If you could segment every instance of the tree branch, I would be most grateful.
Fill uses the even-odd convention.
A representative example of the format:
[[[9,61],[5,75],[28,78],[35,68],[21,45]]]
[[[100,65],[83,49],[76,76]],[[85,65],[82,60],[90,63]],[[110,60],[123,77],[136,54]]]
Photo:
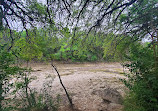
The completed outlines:
[[[55,70],[57,74],[61,84],[66,94],[70,104],[73,109],[73,105],[72,100],[69,95],[63,83],[59,73],[55,65],[53,65],[53,61],[51,64],[54,69]]]

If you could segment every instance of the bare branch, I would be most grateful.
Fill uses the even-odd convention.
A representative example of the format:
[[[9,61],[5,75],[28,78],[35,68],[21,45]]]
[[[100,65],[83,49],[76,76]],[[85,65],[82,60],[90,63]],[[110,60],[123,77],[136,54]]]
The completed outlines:
[[[53,63],[53,61],[51,64],[54,69],[55,70],[57,74],[61,84],[68,98],[70,104],[73,109],[73,105],[72,100],[69,95],[63,83],[59,73],[56,67]]]

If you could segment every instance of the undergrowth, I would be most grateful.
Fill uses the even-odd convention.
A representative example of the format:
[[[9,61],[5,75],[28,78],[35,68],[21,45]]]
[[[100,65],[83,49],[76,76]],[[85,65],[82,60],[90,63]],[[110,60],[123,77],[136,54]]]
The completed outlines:
[[[129,56],[127,56],[128,60],[132,62],[129,63],[124,65],[129,69],[130,73],[125,75],[128,77],[128,80],[122,80],[127,87],[129,88],[130,92],[128,93],[127,94],[124,101],[124,111],[158,111],[158,68],[155,66],[157,65],[155,60],[153,54],[152,50],[146,47],[143,47],[138,44],[137,44],[133,46],[132,45]]]

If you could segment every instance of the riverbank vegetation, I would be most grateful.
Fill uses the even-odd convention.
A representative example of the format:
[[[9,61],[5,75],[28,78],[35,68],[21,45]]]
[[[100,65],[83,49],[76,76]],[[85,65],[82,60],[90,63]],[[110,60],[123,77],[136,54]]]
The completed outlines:
[[[14,93],[15,94],[20,90],[24,91],[26,100],[22,99],[29,105],[25,107],[25,110],[30,110],[38,105],[50,110],[57,110],[57,104],[48,107],[47,103],[51,104],[52,100],[46,103],[45,102],[48,98],[42,95],[36,98],[32,89],[29,89],[28,85],[31,81],[27,75],[31,72],[27,69],[23,69],[19,67],[19,64],[23,62],[38,61],[53,61],[80,62],[91,61],[89,62],[100,61],[114,61],[121,62],[124,67],[128,68],[130,73],[125,73],[128,79],[126,80],[121,80],[129,90],[129,92],[125,98],[124,103],[124,111],[158,111],[158,105],[158,54],[158,0],[130,0],[126,1],[114,0],[98,0],[94,1],[86,0],[56,0],[53,1],[49,0],[41,3],[36,0],[31,0],[18,2],[9,0],[2,0],[0,3],[0,74],[0,110],[10,110],[4,108],[5,94],[10,93],[11,86],[16,89]],[[11,83],[8,81],[14,78],[20,78],[24,80],[19,83]],[[49,95],[45,92],[44,94]],[[41,99],[45,98],[44,101]]]

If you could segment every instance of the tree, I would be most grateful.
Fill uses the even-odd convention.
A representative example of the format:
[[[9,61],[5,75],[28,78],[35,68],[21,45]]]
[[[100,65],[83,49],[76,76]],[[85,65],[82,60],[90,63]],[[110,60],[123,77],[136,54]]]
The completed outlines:
[[[33,28],[38,26],[39,28],[39,24],[43,27],[49,24],[49,17],[52,17],[52,15],[48,17],[47,10],[47,6],[37,2],[37,0],[20,1],[12,0],[1,0],[0,3],[0,29],[4,28],[8,28],[10,31],[11,44],[9,48],[8,47],[8,51],[13,47],[15,38],[14,38],[12,34],[13,34],[13,30],[17,29],[18,31],[23,29],[26,30],[26,39],[29,44],[29,38],[27,29],[33,27]],[[20,25],[20,27],[13,27],[15,26],[14,24]],[[50,12],[49,15],[51,14]]]
[[[128,80],[124,80],[125,85],[130,89],[130,93],[127,96],[124,103],[125,103],[125,110],[127,111],[131,111],[135,110],[140,111],[144,111],[157,110],[158,108],[157,106],[158,102],[158,96],[157,98],[158,89],[157,85],[158,81],[157,82],[158,77],[157,72],[158,72],[157,63],[157,49],[158,43],[157,45],[158,37],[157,39],[158,32],[157,34],[158,26],[158,13],[157,8],[158,10],[157,0],[146,0],[142,1],[138,1],[139,5],[137,3],[132,6],[128,8],[128,13],[120,15],[120,20],[122,27],[122,29],[124,29],[125,34],[131,37],[133,42],[135,42],[131,47],[129,52],[127,56],[126,56],[128,61],[130,61],[131,62],[125,65],[129,69],[130,73],[125,75],[128,77]],[[146,46],[144,46],[137,41],[143,40],[141,39],[144,38],[150,38],[151,42],[151,43]]]
[[[7,94],[9,92],[12,85],[9,80],[11,77],[12,76],[13,76],[18,73],[19,70],[20,72],[20,68],[19,68],[15,66],[11,66],[9,65],[13,65],[14,62],[12,54],[5,51],[7,50],[3,49],[5,48],[5,45],[3,46],[0,45],[0,110],[3,111],[3,107],[4,108],[2,104],[2,103],[5,98],[4,99],[5,95],[3,94]]]
[[[134,41],[141,40],[143,38],[147,38],[149,37],[152,42],[155,59],[156,63],[154,64],[158,64],[158,59],[157,55],[158,53],[158,49],[156,48],[158,45],[158,27],[158,0],[145,0],[142,2],[143,1],[139,1],[139,4],[134,4],[131,8],[130,6],[129,11],[126,15],[124,14],[121,15],[120,22],[122,22],[121,25],[126,29],[125,32],[127,34],[133,37]]]

